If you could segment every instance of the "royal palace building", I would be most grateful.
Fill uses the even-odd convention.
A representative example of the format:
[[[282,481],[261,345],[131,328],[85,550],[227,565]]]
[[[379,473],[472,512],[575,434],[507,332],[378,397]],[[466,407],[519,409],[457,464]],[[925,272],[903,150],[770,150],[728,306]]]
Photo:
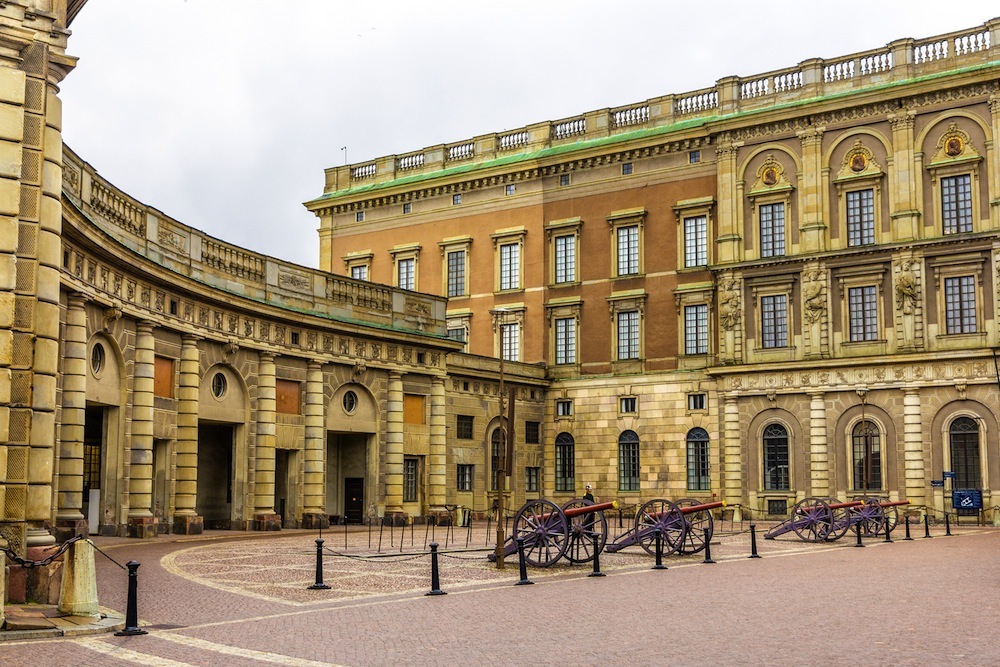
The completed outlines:
[[[305,204],[320,220],[320,268],[339,275],[447,297],[446,328],[468,353],[537,365],[550,383],[545,394],[540,478],[543,495],[562,500],[578,496],[584,482],[593,483],[599,496],[631,503],[654,497],[719,498],[762,514],[783,515],[798,498],[876,494],[950,512],[955,489],[987,508],[997,504],[991,489],[1000,486],[997,349],[1000,284],[1000,18],[971,29],[924,39],[900,39],[884,47],[831,59],[808,59],[780,71],[719,79],[710,87],[329,169],[323,194]]]

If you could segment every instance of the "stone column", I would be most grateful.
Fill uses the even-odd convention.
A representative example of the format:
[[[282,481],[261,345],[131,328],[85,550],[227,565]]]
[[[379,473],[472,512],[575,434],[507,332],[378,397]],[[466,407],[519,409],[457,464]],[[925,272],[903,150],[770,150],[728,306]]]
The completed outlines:
[[[60,437],[60,446],[56,525],[56,537],[60,542],[77,535],[85,535],[89,532],[86,518],[82,514],[83,500],[84,434],[86,407],[86,376],[88,363],[85,297],[78,293],[71,293],[68,297],[63,354],[63,378]]]
[[[743,486],[746,467],[742,458],[742,431],[739,418],[738,397],[734,394],[722,394],[723,403],[722,466],[722,499],[734,507],[734,520],[742,520],[742,512],[739,506],[744,502]],[[752,485],[748,478],[747,483],[748,487]]]
[[[802,148],[802,157],[803,171],[800,183],[799,198],[800,251],[806,253],[826,251],[826,231],[827,227],[823,218],[823,166],[822,141],[824,130],[819,128],[811,128],[798,133]]]
[[[305,402],[305,439],[303,528],[314,529],[328,528],[330,524],[326,501],[325,417],[322,364],[316,361],[310,361],[308,366]]]
[[[275,489],[276,404],[276,372],[273,354],[264,352],[260,354],[258,370],[257,427],[255,467],[255,503],[253,529],[261,531],[276,531],[281,529],[281,517],[274,511]]]
[[[178,534],[202,534],[205,520],[197,514],[198,437],[200,380],[200,355],[198,347],[199,337],[186,333],[182,338],[177,407],[176,452],[176,478],[172,532]]]
[[[388,378],[388,390],[386,428],[385,487],[385,517],[391,517],[392,521],[405,521],[406,515],[402,507],[403,489],[404,442],[403,435],[403,392],[401,374],[396,371],[390,371]]]
[[[438,517],[439,521],[450,516],[445,507],[447,485],[446,481],[447,471],[446,408],[444,377],[437,376],[432,378],[431,384],[430,409],[430,431],[428,475],[430,513]]]
[[[929,501],[926,495],[927,475],[925,463],[930,457],[930,451],[925,452],[920,391],[916,388],[905,388],[903,397],[904,423],[903,439],[904,443],[904,476],[901,491],[905,499],[909,499],[912,505],[925,505]],[[943,497],[940,505],[943,509]]]
[[[153,322],[141,321],[137,323],[132,399],[130,452],[127,479],[129,484],[128,537],[149,538],[158,535],[157,521],[152,512],[153,466],[153,416],[155,363]]]
[[[888,115],[892,131],[893,160],[891,173],[893,177],[887,185],[889,201],[890,221],[896,239],[903,241],[920,238],[920,183],[921,175],[919,167],[915,160],[915,145],[914,130],[915,112],[902,108],[898,113]]]
[[[809,392],[810,402],[810,469],[807,476],[813,482],[809,495],[820,497],[827,497],[831,496],[830,490],[834,485],[831,479],[826,422],[826,404],[824,391]]]
[[[1000,137],[1000,93],[994,92],[989,99],[992,134],[994,141],[986,145],[986,165],[997,165],[998,161],[997,154],[996,137]],[[992,230],[1000,229],[1000,196],[994,196],[990,202],[989,225]],[[990,177],[989,192],[994,193],[1000,193],[1000,170],[995,167],[988,168]]]
[[[741,197],[737,185],[738,178],[737,167],[738,147],[730,145],[717,147],[717,171],[718,197],[716,223],[718,228],[717,247],[717,262],[721,264],[741,261],[743,252],[740,224]]]

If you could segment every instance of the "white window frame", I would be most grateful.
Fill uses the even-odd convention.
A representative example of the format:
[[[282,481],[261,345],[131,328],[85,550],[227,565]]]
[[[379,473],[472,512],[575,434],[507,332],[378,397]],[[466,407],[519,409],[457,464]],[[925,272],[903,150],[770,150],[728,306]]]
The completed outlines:
[[[959,128],[956,122],[951,122],[938,141],[935,154],[926,167],[931,175],[931,184],[933,195],[933,211],[936,233],[945,236],[943,213],[942,180],[946,177],[970,175],[972,229],[971,233],[984,231],[981,218],[980,201],[981,188],[980,181],[980,165],[983,160],[982,156],[972,144],[969,135]]]
[[[438,243],[440,249],[442,262],[442,294],[448,299],[466,297],[470,295],[469,273],[470,263],[470,252],[472,241],[471,236],[461,236],[444,239]],[[463,273],[459,293],[451,295],[450,254],[459,252],[463,253]]]
[[[472,312],[470,309],[458,309],[456,310],[450,310],[446,311],[446,327],[447,331],[462,329],[464,332],[464,341],[463,352],[468,352],[470,336]]]
[[[517,228],[499,230],[491,235],[494,247],[494,293],[509,292],[515,292],[523,289],[524,283],[524,254],[526,230],[523,226]],[[503,254],[512,250],[517,253],[513,261],[513,266],[505,265]]]
[[[709,308],[708,303],[694,304],[684,306],[684,354],[690,356],[707,355],[710,349],[709,338]],[[692,325],[692,314],[695,314],[694,332],[691,331]],[[692,349],[692,339],[695,341]]]
[[[938,322],[937,327],[937,338],[939,342],[964,346],[968,344],[985,344],[986,330],[985,312],[984,308],[987,295],[984,290],[984,277],[987,259],[982,254],[971,253],[931,259],[928,264],[932,274],[935,290],[938,296],[937,303]],[[948,332],[948,302],[946,290],[947,279],[968,277],[972,279],[974,299],[975,331],[965,332]]]
[[[413,291],[419,290],[419,257],[421,246],[416,243],[411,243],[394,246],[390,251],[393,263],[393,286],[403,289],[407,289]],[[401,265],[405,266],[405,263],[412,260],[412,286],[406,287],[400,284],[400,275]]]
[[[503,305],[503,311],[492,314],[494,335],[494,357],[500,358],[502,354],[505,361],[520,362],[523,358],[523,331],[525,319],[525,310],[523,304]]]
[[[551,268],[549,274],[549,286],[579,285],[580,281],[580,237],[583,221],[578,217],[550,221],[545,227],[547,239],[550,246],[550,254]],[[559,249],[560,239],[566,239],[572,238],[572,252],[565,263],[570,266],[572,275],[559,275],[560,254]]]
[[[644,208],[632,209],[612,212],[607,218],[610,230],[611,241],[610,246],[612,278],[617,279],[629,279],[644,276],[644,221],[647,213]],[[619,240],[620,231],[633,227],[636,229],[635,238],[635,272],[623,273]],[[631,255],[631,243],[629,249]]]
[[[361,280],[370,281],[372,276],[371,269],[371,262],[374,255],[370,249],[349,253],[342,257],[345,265],[346,275],[354,279]],[[354,278],[354,268],[363,268],[367,277],[363,278]]]
[[[684,269],[704,269],[712,261],[711,244],[713,225],[713,213],[715,202],[713,196],[680,201],[673,207],[678,227],[678,266]],[[696,221],[702,218],[705,219],[697,231],[699,232],[701,252],[696,252],[694,258],[688,254],[689,239],[688,221]]]

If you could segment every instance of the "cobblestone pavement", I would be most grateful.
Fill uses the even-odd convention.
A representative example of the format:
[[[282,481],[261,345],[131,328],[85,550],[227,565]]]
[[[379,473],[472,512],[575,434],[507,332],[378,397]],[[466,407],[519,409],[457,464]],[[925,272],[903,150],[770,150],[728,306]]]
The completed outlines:
[[[290,531],[269,534],[219,532],[196,537],[166,536],[146,542],[95,538],[94,543],[116,562],[140,561],[138,610],[145,635],[121,637],[106,635],[0,643],[0,665],[201,665],[519,665],[941,665],[1000,665],[1000,641],[994,628],[1000,607],[1000,529],[961,526],[949,538],[936,526],[931,540],[915,529],[913,541],[869,539],[861,550],[849,536],[831,544],[807,544],[791,538],[757,542],[761,559],[750,559],[750,536],[737,525],[718,528],[711,547],[715,564],[703,564],[704,554],[665,558],[666,571],[651,570],[654,559],[636,548],[600,557],[604,577],[591,577],[591,563],[528,570],[533,586],[514,586],[519,577],[515,556],[503,572],[486,562],[488,532],[484,526],[450,535],[436,528],[442,596],[425,596],[431,589],[430,560],[424,548],[423,526],[405,532],[383,533],[382,553],[362,559],[345,557],[378,552],[377,533],[353,526],[345,539],[342,529],[323,534],[323,580],[330,590],[309,590],[316,579],[316,532]],[[128,576],[114,561],[97,554],[100,603],[124,614]]]

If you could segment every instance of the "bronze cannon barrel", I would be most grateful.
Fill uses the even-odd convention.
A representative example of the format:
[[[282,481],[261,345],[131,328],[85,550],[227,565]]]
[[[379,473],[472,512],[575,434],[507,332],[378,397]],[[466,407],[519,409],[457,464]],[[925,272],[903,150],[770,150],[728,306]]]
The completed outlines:
[[[725,507],[727,505],[726,501],[716,501],[697,505],[681,506],[680,508],[682,513],[686,515],[687,514],[719,508]]]
[[[601,511],[613,509],[617,509],[618,505],[617,499],[614,501],[606,502],[565,509],[564,513],[567,518],[595,513]]]

